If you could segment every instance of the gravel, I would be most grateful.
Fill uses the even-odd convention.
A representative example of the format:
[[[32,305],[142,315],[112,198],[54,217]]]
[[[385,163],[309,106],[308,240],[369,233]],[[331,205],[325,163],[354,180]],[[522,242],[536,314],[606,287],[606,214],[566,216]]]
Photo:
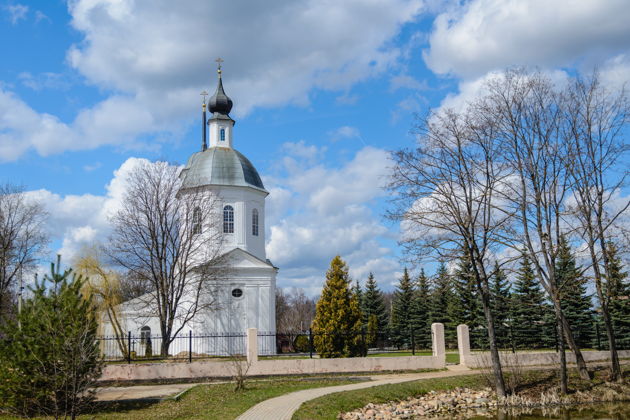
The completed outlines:
[[[412,397],[402,401],[395,401],[382,404],[369,404],[362,408],[354,411],[340,414],[337,419],[344,420],[389,420],[431,418],[446,418],[450,419],[465,418],[475,415],[484,415],[496,408],[497,402],[494,392],[490,389],[473,390],[466,388],[458,388],[448,391],[431,391],[423,395]]]

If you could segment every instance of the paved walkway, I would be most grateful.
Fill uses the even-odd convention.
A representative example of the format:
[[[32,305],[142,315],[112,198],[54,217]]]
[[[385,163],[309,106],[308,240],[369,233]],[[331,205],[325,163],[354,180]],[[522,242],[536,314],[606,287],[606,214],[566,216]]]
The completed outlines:
[[[475,372],[465,367],[458,365],[447,366],[448,371],[427,372],[412,374],[404,374],[380,375],[372,377],[372,381],[353,384],[321,388],[308,389],[287,394],[264,401],[254,406],[236,419],[238,420],[290,420],[295,411],[299,408],[302,403],[332,393],[361,389],[382,385],[393,384],[424,379],[439,378],[457,376],[470,374]]]
[[[188,383],[184,384],[172,384],[150,385],[142,385],[123,387],[100,387],[96,389],[96,401],[112,401],[135,400],[143,399],[144,400],[154,400],[158,401],[166,399],[176,395],[197,385],[196,383]]]

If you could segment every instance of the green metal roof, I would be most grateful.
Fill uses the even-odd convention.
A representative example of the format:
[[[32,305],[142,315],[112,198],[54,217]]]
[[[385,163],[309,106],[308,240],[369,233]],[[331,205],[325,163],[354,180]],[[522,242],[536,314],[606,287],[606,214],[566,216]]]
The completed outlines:
[[[213,147],[204,151],[193,154],[189,159],[185,167],[180,175],[182,179],[182,188],[190,188],[208,185],[219,185],[251,187],[265,191],[262,181],[257,171],[248,159],[242,154],[235,149],[222,147]]]

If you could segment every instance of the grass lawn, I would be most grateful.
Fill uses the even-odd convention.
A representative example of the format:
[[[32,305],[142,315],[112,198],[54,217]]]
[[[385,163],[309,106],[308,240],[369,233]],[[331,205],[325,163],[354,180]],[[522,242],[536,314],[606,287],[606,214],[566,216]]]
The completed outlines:
[[[344,378],[321,378],[319,379],[290,379],[267,381],[250,381],[246,383],[247,389],[240,392],[233,392],[234,384],[200,385],[191,389],[177,401],[172,400],[156,403],[137,403],[131,404],[113,403],[101,404],[95,407],[93,412],[78,417],[87,420],[146,420],[161,419],[200,420],[204,419],[211,420],[219,419],[223,420],[234,419],[251,407],[264,400],[294,391],[311,388],[340,385],[355,382]],[[16,420],[19,418],[0,415],[0,420]]]
[[[353,410],[364,406],[370,403],[383,403],[388,401],[401,400],[409,396],[422,394],[432,390],[438,390],[451,389],[457,387],[469,387],[473,388],[485,386],[486,382],[481,375],[470,375],[450,378],[429,379],[375,387],[332,394],[315,399],[304,403],[291,419],[296,420],[311,420],[336,419],[338,413]]]

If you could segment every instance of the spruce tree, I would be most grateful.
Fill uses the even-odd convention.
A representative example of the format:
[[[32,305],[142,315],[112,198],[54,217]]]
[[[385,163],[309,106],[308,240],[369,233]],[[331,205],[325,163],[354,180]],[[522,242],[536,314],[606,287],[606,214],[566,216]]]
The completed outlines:
[[[520,267],[514,283],[514,290],[511,300],[511,308],[514,339],[517,347],[530,349],[541,347],[545,336],[545,300],[543,292],[532,268],[531,261],[526,252],[522,252]]]
[[[556,262],[556,281],[559,287],[559,295],[563,312],[568,322],[572,329],[576,343],[580,347],[592,347],[594,339],[594,321],[591,297],[587,292],[587,279],[582,275],[581,270],[577,265],[569,244],[563,236],[559,243],[559,247],[558,256]]]
[[[491,298],[491,309],[493,313],[495,321],[495,332],[497,339],[497,344],[501,347],[506,348],[511,345],[510,338],[511,338],[510,321],[510,286],[503,270],[496,263],[495,265],[490,286]]]
[[[411,344],[412,324],[412,307],[414,296],[414,291],[412,282],[406,268],[405,268],[394,295],[392,314],[391,330],[393,342],[400,348],[402,347],[409,348]]]
[[[412,322],[416,343],[419,348],[431,348],[431,342],[430,305],[430,290],[429,281],[423,269],[422,269],[416,283],[416,285],[413,302]]]
[[[312,325],[315,349],[322,358],[349,357],[362,355],[365,351],[362,334],[362,324],[361,313],[356,295],[352,292],[347,264],[337,255],[331,262],[330,267],[326,274],[326,281],[320,298],[316,306],[316,314]]]
[[[609,262],[611,275],[606,280],[606,294],[609,301],[609,310],[615,336],[617,340],[617,347],[621,349],[630,349],[630,283],[628,280],[628,273],[623,270],[623,264],[616,247],[613,243],[609,243],[608,248]]]
[[[367,280],[364,294],[363,295],[363,306],[362,313],[363,311],[364,322],[369,323],[370,317],[374,315],[376,318],[376,328],[379,333],[382,333],[386,331],[388,326],[388,315],[384,299],[383,294],[379,288],[373,274],[370,273]]]
[[[477,287],[472,270],[472,264],[467,256],[462,256],[452,280],[453,290],[452,298],[449,303],[449,314],[450,320],[449,329],[456,329],[459,324],[466,324],[470,331],[475,331],[485,324],[485,322],[480,300],[478,296]]]
[[[430,303],[430,324],[435,323],[442,323],[445,328],[445,338],[447,347],[453,348],[457,345],[456,336],[456,331],[448,327],[452,322],[449,312],[449,307],[454,297],[452,290],[452,282],[451,277],[448,273],[445,265],[441,264],[433,280],[433,288],[431,292]]]
[[[0,399],[2,407],[22,416],[44,415],[56,418],[65,417],[75,418],[79,413],[93,398],[93,387],[101,372],[102,362],[96,337],[97,329],[96,314],[91,299],[81,294],[84,283],[83,277],[74,275],[70,269],[62,273],[51,264],[51,274],[46,276],[32,287],[32,297],[25,300],[17,320],[6,323],[2,332],[5,339],[0,341]]]

